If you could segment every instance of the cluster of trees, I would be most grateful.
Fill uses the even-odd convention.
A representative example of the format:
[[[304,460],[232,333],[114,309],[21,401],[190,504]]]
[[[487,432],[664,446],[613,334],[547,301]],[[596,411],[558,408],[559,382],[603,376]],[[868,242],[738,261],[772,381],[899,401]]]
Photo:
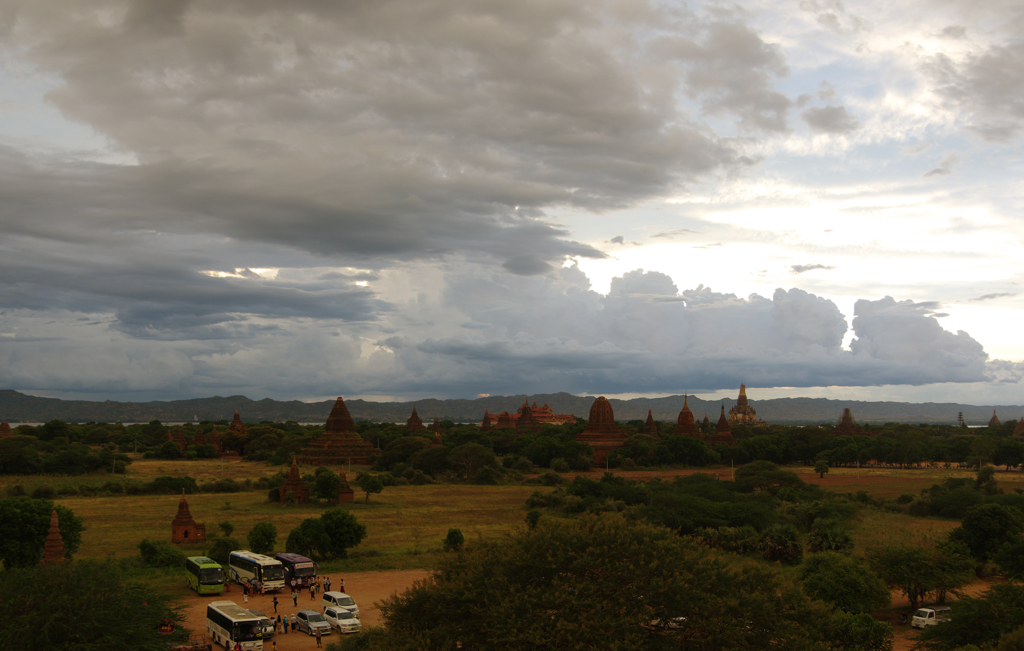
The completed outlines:
[[[386,599],[380,606],[386,626],[363,633],[360,639],[342,641],[342,649],[448,648],[537,649],[573,648],[716,649],[889,649],[892,644],[892,629],[865,616],[846,613],[814,600],[769,568],[737,569],[717,559],[707,550],[655,524],[630,520],[617,514],[603,514],[556,522],[541,519],[536,526],[496,542],[475,544],[472,549],[446,556],[431,577],[402,594]]]
[[[42,557],[45,542],[50,524],[52,511],[56,508],[66,558],[70,559],[80,546],[82,533],[84,528],[82,519],[74,515],[73,511],[61,505],[55,505],[50,499],[37,499],[22,497],[15,497],[0,500],[0,559],[6,569],[36,566]]]
[[[106,444],[96,449],[77,441],[69,442],[64,438],[41,439],[34,436],[16,435],[0,439],[0,474],[11,475],[47,474],[80,475],[104,469],[116,473],[124,473],[126,467],[132,460],[125,454],[117,452],[113,444]]]

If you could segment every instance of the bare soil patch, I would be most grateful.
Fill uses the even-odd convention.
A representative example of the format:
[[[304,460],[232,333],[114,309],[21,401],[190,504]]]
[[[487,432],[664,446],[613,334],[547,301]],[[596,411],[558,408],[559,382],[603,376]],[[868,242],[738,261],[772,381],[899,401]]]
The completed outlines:
[[[400,570],[396,571],[350,573],[329,575],[336,586],[339,578],[344,577],[346,591],[360,607],[360,620],[364,628],[379,626],[382,621],[376,603],[388,597],[411,587],[415,581],[427,578],[430,573],[425,570]],[[231,591],[219,596],[201,596],[190,591],[183,601],[185,621],[184,626],[197,633],[206,633],[206,607],[209,602],[219,600],[231,600],[246,608],[258,609],[270,616],[274,614],[273,593],[249,597],[248,603],[244,602],[240,588],[233,585]],[[322,613],[319,594],[311,602],[308,591],[298,593],[297,605],[293,605],[290,593],[283,591],[276,595],[279,601],[278,612],[282,617],[286,614],[290,617],[302,609],[312,609]],[[279,651],[296,651],[316,648],[315,638],[302,633],[278,634],[274,636]],[[270,645],[264,647],[269,651]]]

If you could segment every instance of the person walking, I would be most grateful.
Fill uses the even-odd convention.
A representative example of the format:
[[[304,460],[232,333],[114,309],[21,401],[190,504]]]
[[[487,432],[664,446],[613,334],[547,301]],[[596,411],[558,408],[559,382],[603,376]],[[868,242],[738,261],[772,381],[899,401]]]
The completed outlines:
[[[309,590],[310,600],[313,601],[315,600],[315,589],[313,584],[311,583],[309,587]]]
[[[293,606],[297,606],[297,599],[298,595],[296,590],[293,588],[292,592]]]
[[[249,585],[250,584],[246,583],[243,588],[243,601],[248,604],[249,589]]]
[[[281,632],[282,628],[282,620],[280,615],[278,615],[274,623],[275,625],[275,634],[277,634]]]
[[[288,634],[289,632],[289,618],[286,614],[283,619],[283,626],[284,634]]]
[[[275,595],[272,600],[273,605],[274,609],[274,612],[277,613],[278,605],[278,599],[276,595]]]
[[[318,627],[316,630],[316,640],[317,646],[318,648],[322,648],[322,636],[321,629]]]

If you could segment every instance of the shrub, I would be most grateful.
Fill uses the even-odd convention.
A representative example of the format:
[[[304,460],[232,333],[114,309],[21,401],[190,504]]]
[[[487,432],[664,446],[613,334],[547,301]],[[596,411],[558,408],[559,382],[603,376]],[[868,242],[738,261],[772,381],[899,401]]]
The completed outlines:
[[[558,474],[552,471],[548,471],[540,475],[538,478],[543,485],[550,486],[557,486],[566,483],[566,480]]]
[[[530,460],[523,458],[515,462],[511,467],[516,470],[523,473],[532,473],[534,470],[534,464]]]
[[[527,513],[525,520],[527,524],[530,529],[535,529],[542,515],[540,511],[532,510]]]
[[[35,499],[53,499],[56,495],[56,491],[50,485],[41,485],[33,490],[30,496]]]
[[[565,459],[560,458],[556,458],[551,460],[550,466],[552,470],[558,473],[562,473],[569,472],[571,468],[569,464]]]
[[[905,505],[910,503],[914,501],[915,496],[911,494],[902,494],[895,500],[897,504]]]
[[[71,496],[78,495],[79,491],[75,488],[71,486],[63,486],[57,490],[57,494],[62,497],[67,496]]]
[[[450,528],[443,544],[446,551],[458,551],[462,549],[465,540],[463,535],[459,529],[455,528]]]
[[[483,466],[474,474],[472,479],[473,483],[478,484],[494,485],[499,483],[502,478],[500,471],[490,466]]]
[[[150,541],[144,538],[138,545],[142,562],[146,567],[184,567],[186,556],[180,549],[170,543],[163,541]]]
[[[22,497],[27,494],[25,489],[23,485],[17,484],[13,484],[5,489],[6,494],[11,497]]]
[[[767,560],[779,561],[785,564],[798,564],[802,557],[802,547],[799,540],[799,531],[791,524],[777,524],[768,528],[762,533],[760,542],[762,554]]]

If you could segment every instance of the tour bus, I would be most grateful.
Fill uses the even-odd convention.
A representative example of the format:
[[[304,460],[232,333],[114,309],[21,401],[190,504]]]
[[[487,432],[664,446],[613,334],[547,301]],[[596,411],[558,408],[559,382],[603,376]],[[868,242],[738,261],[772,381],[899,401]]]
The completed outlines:
[[[240,644],[243,651],[262,651],[263,647],[262,636],[262,625],[259,617],[253,614],[231,601],[216,601],[209,604],[207,610],[207,630],[214,643],[219,643],[228,651],[234,649],[236,644]]]
[[[229,557],[229,566],[232,579],[237,583],[242,584],[248,582],[262,581],[265,590],[280,590],[285,586],[283,565],[280,561],[261,554],[254,553],[250,551],[244,550],[242,551],[232,551]]]
[[[292,577],[296,580],[296,586],[307,587],[314,582],[316,574],[316,564],[309,558],[293,553],[278,553],[274,557],[282,563],[284,568],[284,575],[286,586],[290,586]]]
[[[189,587],[200,594],[221,594],[224,589],[224,574],[222,566],[206,556],[198,556],[196,557],[187,557],[185,565],[187,582]]]

